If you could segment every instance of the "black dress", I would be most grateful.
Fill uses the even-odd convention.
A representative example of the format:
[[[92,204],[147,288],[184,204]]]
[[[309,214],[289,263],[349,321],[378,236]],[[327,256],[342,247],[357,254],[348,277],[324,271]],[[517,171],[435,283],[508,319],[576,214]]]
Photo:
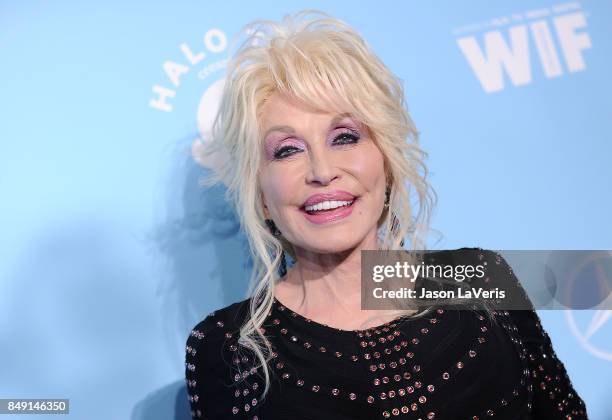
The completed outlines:
[[[261,369],[253,369],[253,354],[237,344],[238,330],[248,313],[248,299],[211,313],[192,330],[186,342],[186,376],[191,412],[194,419],[309,420],[332,419],[382,419],[391,418],[426,419],[587,419],[586,405],[574,389],[562,363],[556,356],[549,338],[534,310],[494,311],[495,322],[491,322],[483,310],[459,310],[431,307],[414,316],[401,318],[366,330],[356,331],[340,330],[308,319],[294,312],[275,299],[263,328],[275,351],[270,365],[271,379],[270,390],[265,399],[261,400],[264,381]],[[463,248],[459,252],[469,251],[497,266],[496,276],[513,275],[510,267],[495,252]]]

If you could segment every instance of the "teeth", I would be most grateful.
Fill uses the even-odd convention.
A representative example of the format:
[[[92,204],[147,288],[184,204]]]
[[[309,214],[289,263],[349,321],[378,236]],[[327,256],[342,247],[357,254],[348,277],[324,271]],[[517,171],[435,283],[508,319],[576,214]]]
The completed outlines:
[[[354,200],[348,201],[337,201],[334,200],[330,201],[324,201],[312,206],[306,206],[305,209],[307,211],[317,211],[333,209],[344,206],[348,206],[352,204]]]

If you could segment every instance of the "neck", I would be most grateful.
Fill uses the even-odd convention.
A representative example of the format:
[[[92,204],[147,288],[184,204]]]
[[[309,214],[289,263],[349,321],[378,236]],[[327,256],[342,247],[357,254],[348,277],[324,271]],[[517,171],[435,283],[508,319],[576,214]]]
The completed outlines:
[[[390,315],[388,311],[361,310],[361,250],[380,250],[375,231],[367,237],[361,244],[352,249],[337,253],[317,253],[300,249],[296,249],[296,263],[288,270],[284,280],[277,284],[275,294],[278,299],[291,309],[305,317],[330,325],[335,324],[338,328],[349,329],[359,329],[369,322],[376,324],[376,320]]]

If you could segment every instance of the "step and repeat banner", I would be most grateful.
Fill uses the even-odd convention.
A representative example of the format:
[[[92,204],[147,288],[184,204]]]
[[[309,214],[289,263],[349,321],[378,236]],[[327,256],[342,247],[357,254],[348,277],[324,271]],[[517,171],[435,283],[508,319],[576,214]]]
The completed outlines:
[[[612,250],[612,93],[612,3],[605,1],[474,1],[404,2],[302,1],[212,2],[180,0],[176,1],[93,2],[61,1],[0,2],[0,183],[2,194],[0,204],[0,398],[49,398],[69,400],[69,419],[189,420],[190,416],[184,379],[185,340],[191,328],[211,311],[245,298],[250,263],[246,242],[234,215],[223,200],[223,187],[204,189],[197,184],[215,163],[196,160],[193,154],[205,146],[222,87],[231,39],[247,23],[258,18],[278,20],[305,8],[322,10],[352,25],[404,83],[407,104],[429,155],[427,163],[438,198],[429,246],[435,248],[477,247],[512,250]],[[538,310],[557,352],[593,419],[612,419],[612,310]]]

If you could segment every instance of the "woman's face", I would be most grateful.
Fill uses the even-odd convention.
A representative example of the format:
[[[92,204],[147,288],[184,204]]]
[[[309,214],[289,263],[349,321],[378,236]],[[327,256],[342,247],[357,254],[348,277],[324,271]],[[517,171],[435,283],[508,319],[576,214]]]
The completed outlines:
[[[264,211],[267,218],[271,218],[287,240],[295,247],[318,253],[330,253],[346,251],[361,244],[372,248],[376,246],[377,222],[383,210],[386,182],[383,155],[370,137],[366,127],[347,115],[340,115],[334,112],[319,112],[311,109],[291,98],[274,93],[263,106],[261,117],[263,139],[263,157],[259,180],[264,202]]]

